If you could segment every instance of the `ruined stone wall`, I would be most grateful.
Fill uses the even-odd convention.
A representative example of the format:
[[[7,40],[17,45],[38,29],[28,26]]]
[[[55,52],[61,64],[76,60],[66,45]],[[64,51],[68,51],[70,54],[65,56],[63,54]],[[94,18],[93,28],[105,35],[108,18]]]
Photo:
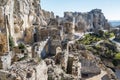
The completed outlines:
[[[25,31],[24,38],[24,42],[27,44],[31,44],[33,41],[33,28],[32,27],[30,28],[26,28]]]
[[[48,69],[45,62],[43,61],[41,61],[39,65],[35,65],[35,63],[31,62],[30,63],[25,61],[26,62],[20,62],[19,64],[19,62],[14,65],[12,65],[12,67],[7,70],[9,71],[4,71],[0,70],[0,80],[47,80],[48,75],[47,74],[47,69]],[[29,65],[31,66],[28,66]]]
[[[49,36],[46,40],[39,42],[38,42],[33,45],[32,54],[33,59],[34,58],[38,57],[43,58],[45,58],[48,53],[49,43],[49,38],[50,40]]]

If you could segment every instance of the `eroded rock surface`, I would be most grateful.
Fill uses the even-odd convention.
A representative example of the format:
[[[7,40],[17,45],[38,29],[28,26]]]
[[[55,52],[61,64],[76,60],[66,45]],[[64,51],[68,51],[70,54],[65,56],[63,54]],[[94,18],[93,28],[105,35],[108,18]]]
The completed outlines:
[[[21,41],[25,40],[26,43],[31,43],[28,40],[24,39],[25,35],[24,36],[25,32],[25,30],[26,30],[30,28],[31,28],[28,33],[25,34],[27,34],[31,31],[33,31],[30,33],[34,33],[34,28],[36,27],[47,26],[47,24],[50,18],[54,18],[54,14],[53,12],[49,12],[41,9],[40,2],[40,0],[1,0],[0,7],[0,32],[5,33],[7,33],[6,36],[7,37],[9,38],[9,35],[12,36],[16,46],[20,40]],[[30,38],[32,35],[26,35],[30,40]]]
[[[73,16],[75,18],[75,22],[77,27],[76,28],[77,31],[81,31],[80,30],[84,31],[88,30],[89,31],[94,31],[100,29],[108,29],[110,27],[107,21],[107,20],[104,15],[100,9],[94,9],[91,11],[86,13],[76,12],[66,12],[64,13],[64,17],[66,20],[71,22],[72,20],[73,22]]]

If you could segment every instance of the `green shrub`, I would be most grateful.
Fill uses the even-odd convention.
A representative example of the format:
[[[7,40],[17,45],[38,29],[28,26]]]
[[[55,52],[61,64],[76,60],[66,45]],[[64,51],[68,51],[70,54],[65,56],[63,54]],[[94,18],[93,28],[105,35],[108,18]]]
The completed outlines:
[[[106,32],[104,33],[106,38],[110,38],[115,36],[113,32]]]
[[[120,53],[118,53],[115,55],[115,59],[119,59],[120,61]]]
[[[98,31],[99,37],[104,37],[104,31],[100,30]]]
[[[21,43],[18,45],[19,49],[25,49],[25,45],[22,43]]]
[[[9,36],[9,44],[11,50],[14,46],[14,42],[13,37]]]
[[[117,60],[113,60],[112,62],[114,66],[118,66],[118,61]]]
[[[52,80],[54,79],[50,76],[49,75],[47,80]]]
[[[109,35],[110,38],[115,36],[114,33],[110,33],[110,37]]]
[[[86,45],[89,45],[93,43],[95,43],[101,40],[108,40],[110,38],[115,36],[114,33],[110,32],[107,32],[99,31],[99,34],[94,34],[96,33],[90,34],[86,34],[84,38],[82,40],[78,40],[80,41],[78,42]]]
[[[91,45],[89,44],[96,43],[98,41],[102,40],[100,37],[94,34],[86,34],[84,38],[81,40],[79,40],[79,42],[86,45]]]

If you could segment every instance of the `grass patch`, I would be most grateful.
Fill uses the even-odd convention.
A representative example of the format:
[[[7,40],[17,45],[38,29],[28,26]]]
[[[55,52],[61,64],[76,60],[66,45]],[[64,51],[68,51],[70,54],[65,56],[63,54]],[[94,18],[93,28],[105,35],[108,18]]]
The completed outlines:
[[[93,43],[95,43],[103,39],[102,38],[102,37],[99,36],[95,34],[86,34],[84,38],[82,40],[78,40],[80,41],[78,42],[86,45],[89,45]]]
[[[101,29],[98,33],[86,34],[84,38],[78,41],[78,42],[83,44],[86,45],[90,45],[97,42],[101,40],[109,40],[107,39],[111,38],[115,36],[114,33],[110,32],[103,32]]]
[[[110,38],[115,36],[116,35],[112,32],[105,32],[104,34],[105,38]]]
[[[120,60],[120,53],[118,53],[115,55],[115,59]]]
[[[20,50],[21,49],[24,50],[25,49],[25,45],[22,43],[21,42],[18,46]]]

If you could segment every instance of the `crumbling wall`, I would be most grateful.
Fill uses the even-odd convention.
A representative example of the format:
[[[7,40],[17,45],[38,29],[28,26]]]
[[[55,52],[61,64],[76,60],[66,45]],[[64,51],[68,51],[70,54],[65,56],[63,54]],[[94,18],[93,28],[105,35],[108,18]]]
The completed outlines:
[[[31,44],[33,41],[33,32],[32,34],[33,31],[32,26],[31,28],[27,28],[25,29],[24,42],[27,44]]]

